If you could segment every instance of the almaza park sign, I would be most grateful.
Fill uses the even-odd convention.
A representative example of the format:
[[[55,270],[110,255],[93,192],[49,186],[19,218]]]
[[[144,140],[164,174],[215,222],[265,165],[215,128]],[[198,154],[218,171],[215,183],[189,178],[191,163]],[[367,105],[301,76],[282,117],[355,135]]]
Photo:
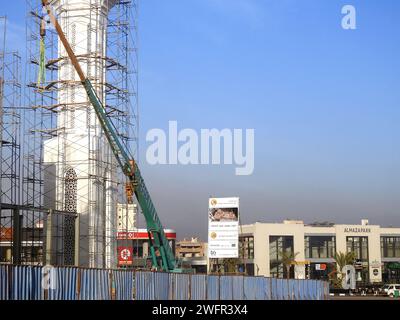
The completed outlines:
[[[345,233],[371,233],[371,228],[357,227],[345,227],[344,230]]]

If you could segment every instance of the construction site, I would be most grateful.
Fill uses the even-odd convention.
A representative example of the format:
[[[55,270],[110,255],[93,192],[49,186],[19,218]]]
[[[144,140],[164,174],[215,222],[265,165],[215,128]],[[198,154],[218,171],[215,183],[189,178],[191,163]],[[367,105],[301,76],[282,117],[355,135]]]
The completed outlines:
[[[0,42],[0,100],[1,140],[0,153],[1,163],[0,236],[0,300],[197,300],[253,299],[264,300],[287,300],[326,299],[329,292],[328,283],[317,280],[291,280],[241,275],[230,276],[199,274],[175,255],[176,231],[165,228],[159,217],[137,162],[139,145],[138,63],[138,0],[26,0],[26,48],[21,52],[13,52],[8,46],[7,17],[1,17]],[[238,255],[238,208],[230,211],[215,209],[215,223],[224,218],[220,213],[226,211],[226,220],[233,225],[233,253]],[[142,246],[132,251],[127,250],[134,240]],[[118,255],[126,258],[126,265],[121,266]],[[217,205],[217,200],[212,199],[212,206]],[[146,228],[139,229],[140,223]]]
[[[125,196],[127,179],[114,156],[87,94],[61,42],[56,30],[42,1],[26,1],[26,58],[17,52],[9,52],[7,46],[7,18],[2,18],[1,66],[1,211],[0,262],[16,264],[58,265],[100,268],[113,268],[117,267],[116,258],[117,208],[132,212],[136,206]],[[137,5],[134,1],[96,0],[49,1],[50,5],[81,66],[91,83],[104,108],[105,113],[113,127],[121,145],[135,157],[137,150],[138,115],[137,88],[136,13]]]

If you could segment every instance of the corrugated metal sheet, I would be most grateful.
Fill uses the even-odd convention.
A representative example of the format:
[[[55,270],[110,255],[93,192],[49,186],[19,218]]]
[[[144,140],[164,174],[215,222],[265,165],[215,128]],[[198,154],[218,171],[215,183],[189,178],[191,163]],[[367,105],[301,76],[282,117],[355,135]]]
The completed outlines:
[[[25,281],[20,274],[20,267],[16,266],[18,267],[14,267],[12,271],[12,300],[17,300],[22,299],[22,292],[24,289],[25,285]]]
[[[97,295],[97,300],[111,300],[111,289],[110,276],[110,272],[107,270],[96,270],[97,277],[97,284],[98,288]]]
[[[106,300],[111,300],[112,298],[112,272],[110,271],[104,270],[103,279],[104,277],[104,283],[108,284],[106,285],[108,286],[104,286],[103,291],[105,301]],[[130,283],[131,281],[130,288],[131,289],[130,293],[131,301],[133,298],[133,281],[134,276],[133,272],[130,272]]]
[[[320,289],[321,288],[320,285],[320,281],[316,281],[315,288],[315,300],[321,300]]]
[[[256,278],[254,277],[244,277],[244,300],[255,300],[256,298],[256,291],[257,293],[256,284]]]
[[[296,283],[295,292],[295,296],[296,300],[302,300],[301,288],[301,284],[302,280],[297,280]]]
[[[289,280],[288,281],[288,300],[296,300],[295,295],[295,289],[297,284],[297,280],[293,279]]]
[[[168,273],[153,273],[154,289],[154,299],[157,300],[168,300],[169,294],[169,277]]]
[[[80,282],[81,280],[80,300],[101,300],[101,291],[100,293],[101,285],[101,278],[99,270],[89,269],[80,269]]]
[[[289,281],[291,280],[287,279],[282,279],[282,300],[289,300]]]
[[[275,278],[270,278],[271,284],[270,283],[271,287],[271,299],[274,300],[278,300],[277,289],[277,279]]]
[[[312,300],[316,300],[317,298],[317,281],[315,280],[311,280],[311,298]]]
[[[283,279],[277,279],[277,298],[278,300],[282,300],[284,299],[283,296]]]
[[[44,291],[42,285],[42,281],[43,277],[42,272],[42,267],[32,267],[31,271],[32,273],[32,284],[31,282],[32,290],[32,294],[30,298],[32,300],[43,300],[44,298]]]
[[[243,300],[244,298],[244,277],[242,276],[235,276],[232,281],[233,289],[233,297],[232,295],[233,300]]]
[[[303,286],[304,280],[298,280],[298,300],[304,300],[304,284]]]
[[[233,278],[230,276],[221,276],[220,279],[220,300],[232,300],[233,298]]]
[[[312,298],[312,285],[311,281],[304,281],[305,287],[305,299],[307,300],[311,300]]]
[[[207,279],[207,300],[219,300],[219,276],[208,276]]]
[[[191,275],[190,279],[191,293],[191,300],[206,300],[207,298],[207,276],[205,275]]]
[[[190,276],[187,274],[180,274],[170,273],[169,276],[169,284],[170,288],[169,293],[169,298],[172,300],[189,300],[189,296]]]
[[[299,280],[299,300],[303,300],[307,299],[305,297],[306,292],[305,294],[306,289],[305,286],[305,281],[307,280]]]
[[[67,291],[65,297],[66,300],[76,300],[77,298],[77,276],[78,272],[77,268],[67,268],[66,273],[67,277],[66,278],[67,283],[66,285]]]
[[[261,277],[257,277],[256,280],[256,300],[266,300],[266,285],[265,278]]]
[[[297,300],[297,293],[296,295],[297,283],[299,281],[294,279],[289,281],[289,300]]]
[[[271,289],[272,283],[271,278],[265,278],[266,295],[265,299],[268,300],[272,300],[272,291],[271,293],[272,287]]]
[[[88,296],[89,286],[89,281],[87,271],[89,270],[80,269],[79,272],[80,285],[79,296],[79,300],[87,300],[89,295]]]
[[[13,268],[13,279],[12,283],[13,287],[12,294],[12,300],[39,300],[43,299],[42,280],[42,267],[21,266],[17,266]]]
[[[113,270],[111,276],[111,287],[113,290],[115,295],[115,299],[118,300],[123,300],[125,290],[124,275],[122,272],[123,271],[119,271]]]
[[[108,282],[107,292],[109,293],[111,289],[111,285],[115,290],[115,300],[123,300],[128,301],[133,300],[134,292],[135,287],[134,286],[136,275],[133,271],[115,271],[115,269],[112,273],[113,284],[112,285],[109,280]],[[149,282],[147,282],[147,285],[150,285],[153,290],[149,290],[154,294],[154,278],[150,272],[149,278]],[[110,294],[107,294],[105,299],[111,299]],[[107,274],[108,279],[110,276],[110,274]],[[139,299],[142,300],[147,300],[145,299]],[[136,296],[137,292],[135,295]]]
[[[48,300],[77,300],[77,275],[78,271],[77,268],[52,268],[49,275],[50,279],[50,287],[48,290]]]
[[[74,268],[61,268],[59,269],[63,270],[64,275],[61,281],[63,281],[64,285],[64,290],[62,299],[65,300],[76,300],[76,276],[75,278],[76,273],[76,269]]]
[[[313,300],[318,300],[319,298],[318,291],[319,293],[319,282],[318,280],[314,280],[313,289]]]
[[[136,272],[135,275],[135,296],[137,300],[154,300],[155,295],[154,294],[154,287],[151,283],[152,277],[152,272]]]
[[[9,294],[9,267],[7,266],[0,266],[0,300],[8,300],[10,299]]]
[[[325,283],[324,281],[320,281],[319,284],[319,300],[325,300]]]

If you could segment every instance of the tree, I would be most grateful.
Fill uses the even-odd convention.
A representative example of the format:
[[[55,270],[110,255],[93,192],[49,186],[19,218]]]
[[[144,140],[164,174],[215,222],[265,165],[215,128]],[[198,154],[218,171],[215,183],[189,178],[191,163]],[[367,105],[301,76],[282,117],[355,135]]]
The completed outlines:
[[[294,253],[292,250],[288,251],[289,250],[285,250],[279,253],[280,259],[282,263],[286,269],[286,273],[287,279],[290,279],[290,269],[296,257],[299,253],[298,252]]]
[[[227,258],[229,259],[224,259],[224,266],[226,269],[228,274],[229,273],[234,273],[236,272],[236,268],[239,260],[235,258]]]
[[[347,265],[353,265],[356,257],[354,252],[349,252],[345,253],[341,252],[336,252],[334,256],[335,262],[335,269],[329,275],[330,280],[331,280],[335,287],[341,287],[341,282],[343,278],[344,274],[342,272],[343,267]]]
[[[349,252],[345,253],[341,252],[337,252],[334,257],[336,263],[340,271],[341,270],[342,270],[344,266],[349,265],[353,265],[355,260],[355,253],[353,252]]]

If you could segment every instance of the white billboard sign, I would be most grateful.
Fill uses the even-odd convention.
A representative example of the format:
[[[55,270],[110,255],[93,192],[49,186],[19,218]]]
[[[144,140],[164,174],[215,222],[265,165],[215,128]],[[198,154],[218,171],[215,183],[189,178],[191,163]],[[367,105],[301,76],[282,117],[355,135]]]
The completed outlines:
[[[208,225],[208,258],[238,258],[239,226],[239,198],[209,198]]]

